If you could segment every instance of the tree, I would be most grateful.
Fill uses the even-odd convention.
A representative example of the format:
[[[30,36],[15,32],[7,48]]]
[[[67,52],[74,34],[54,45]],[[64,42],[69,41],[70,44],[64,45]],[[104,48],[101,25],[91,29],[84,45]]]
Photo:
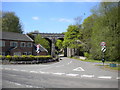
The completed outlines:
[[[38,34],[35,38],[35,44],[40,44],[41,45],[48,50],[49,54],[50,52],[50,45],[49,41],[45,40],[47,39],[42,38],[40,34]]]
[[[22,26],[19,19],[15,14],[14,12],[3,12],[2,15],[2,17],[1,16],[0,18],[2,18],[2,27],[2,31],[12,32],[23,33],[22,28]]]
[[[56,46],[57,46],[59,50],[63,48],[63,41],[59,39],[56,41]]]
[[[74,49],[76,55],[77,54],[78,56],[78,53],[76,53],[82,51],[82,47],[83,43],[81,41],[82,37],[81,28],[80,30],[79,26],[74,25],[70,25],[68,28],[66,33],[65,34],[63,44],[64,47],[68,47],[72,49]]]
[[[91,40],[92,32],[92,28],[94,24],[95,19],[95,15],[90,15],[92,16],[87,17],[84,21],[82,25],[83,28],[82,33],[83,35],[82,42],[84,42],[84,47],[83,45],[84,51],[89,52],[90,52],[91,48]]]
[[[120,22],[119,24],[118,17],[118,3],[116,2],[101,2],[98,8],[94,10],[95,11],[92,13],[94,14],[98,17],[95,20],[94,24],[92,28],[93,30],[92,29],[91,46],[92,46],[91,53],[93,58],[96,59],[101,59],[101,50],[100,50],[101,48],[99,44],[103,41],[107,43],[107,50],[105,54],[107,60],[119,60],[120,58],[120,54],[118,50],[120,49],[119,42],[120,44],[120,32],[119,27],[118,29]],[[98,12],[96,13],[94,13],[94,12]]]

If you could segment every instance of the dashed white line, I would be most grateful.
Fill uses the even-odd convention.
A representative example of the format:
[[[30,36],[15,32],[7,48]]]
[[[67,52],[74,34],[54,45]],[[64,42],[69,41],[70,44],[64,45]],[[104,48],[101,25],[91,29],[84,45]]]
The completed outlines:
[[[90,78],[94,77],[94,75],[81,75],[81,79],[82,77],[86,77]]]
[[[71,61],[68,63],[68,65],[73,62]]]
[[[64,73],[51,73],[57,75],[62,75],[66,73]]]
[[[115,78],[118,79],[120,79],[120,77]]]
[[[11,70],[13,69],[7,68],[3,68],[6,70]]]
[[[78,76],[80,74],[66,74],[66,76]]]
[[[25,70],[20,70],[20,71],[24,72],[28,72]]]
[[[40,72],[34,71],[30,71],[30,73],[38,73]]]
[[[47,72],[39,71],[39,73],[45,74],[49,74],[51,72]]]
[[[20,70],[14,69],[11,70],[18,71]]]
[[[98,78],[103,79],[111,79],[113,77],[109,76],[98,76]]]

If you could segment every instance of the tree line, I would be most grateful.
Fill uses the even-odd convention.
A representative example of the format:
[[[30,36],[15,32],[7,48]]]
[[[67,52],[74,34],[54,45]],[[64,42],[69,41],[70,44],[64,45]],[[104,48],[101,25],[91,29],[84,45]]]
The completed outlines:
[[[67,32],[65,32],[65,38],[64,36],[63,46],[64,48],[67,47],[79,50],[81,52],[83,52],[86,57],[90,59],[101,59],[102,57],[102,55],[100,43],[102,42],[106,42],[106,46],[105,59],[108,60],[114,60],[112,61],[120,60],[120,30],[119,28],[120,24],[118,15],[118,11],[120,8],[120,6],[118,2],[101,2],[99,5],[92,9],[91,8],[92,15],[91,15],[85,19],[84,20],[82,24],[78,24],[68,26]],[[80,20],[79,18],[78,20]]]
[[[69,25],[67,29],[67,32],[64,32],[65,35],[64,40],[65,41],[57,40],[56,44],[56,48],[57,46],[59,50],[68,47],[74,49],[76,50],[74,51],[81,52],[79,55],[83,55],[87,57],[89,59],[101,59],[102,57],[102,55],[100,43],[102,42],[106,42],[106,46],[105,59],[108,60],[113,60],[115,61],[120,60],[120,31],[119,27],[120,25],[119,18],[118,14],[120,9],[120,4],[117,2],[100,2],[99,5],[91,9],[92,14],[84,20],[82,24],[80,24],[81,18],[79,17],[75,18],[76,24],[72,25]],[[20,18],[16,16],[14,12],[3,12],[2,15],[2,17],[0,17],[0,23],[3,22],[0,25],[0,30],[5,31],[21,33],[23,33],[22,25],[19,19]],[[28,35],[34,39],[36,44],[39,43],[43,43],[40,45],[42,45],[50,51],[50,46],[49,42],[44,39],[39,35],[37,37],[33,37],[32,34],[32,32],[28,33]],[[76,55],[78,55],[77,52]]]

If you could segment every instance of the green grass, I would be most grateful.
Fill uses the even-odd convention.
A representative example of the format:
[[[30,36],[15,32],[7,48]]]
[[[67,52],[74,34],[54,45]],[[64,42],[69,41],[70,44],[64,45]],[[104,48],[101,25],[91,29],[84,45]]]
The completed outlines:
[[[99,64],[96,66],[102,66],[103,69],[115,70],[118,71],[116,70],[120,71],[120,65],[119,65],[116,67],[111,67],[108,65],[103,65]]]
[[[97,66],[102,66],[103,70],[104,69],[117,70],[119,70],[120,72],[120,65],[116,66],[118,67],[111,67],[108,65],[104,65],[103,67],[103,64],[97,64]],[[102,63],[102,61],[98,60],[83,60],[73,57],[71,58],[74,59],[87,62],[100,63]],[[113,63],[118,64],[119,63],[120,64],[120,62],[117,62],[105,61],[105,63]]]
[[[102,60],[86,60],[88,59],[84,60],[78,58],[72,57],[72,59],[74,59],[87,62],[93,62],[98,63],[102,63]],[[105,63],[113,63],[117,64],[120,63],[120,62],[115,62],[109,61],[105,61]]]

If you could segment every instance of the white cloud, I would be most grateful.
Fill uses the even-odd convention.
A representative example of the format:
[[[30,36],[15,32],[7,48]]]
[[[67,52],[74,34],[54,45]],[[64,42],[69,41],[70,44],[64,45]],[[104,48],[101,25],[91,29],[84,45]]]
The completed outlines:
[[[71,19],[63,18],[59,18],[58,21],[61,22],[67,22],[70,23],[74,21]]]
[[[71,23],[75,21],[73,19],[61,18],[50,18],[51,22],[52,21],[62,22]]]
[[[39,20],[39,17],[35,17],[37,16],[31,18],[34,20]]]

